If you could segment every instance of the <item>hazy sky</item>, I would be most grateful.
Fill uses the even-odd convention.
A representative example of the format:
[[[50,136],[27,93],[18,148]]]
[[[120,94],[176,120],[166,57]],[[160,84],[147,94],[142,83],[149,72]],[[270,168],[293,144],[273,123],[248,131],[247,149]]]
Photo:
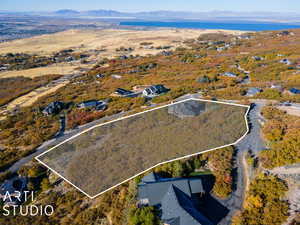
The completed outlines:
[[[241,11],[264,11],[287,12],[300,12],[300,0],[225,0],[0,0],[0,10],[19,11],[51,11],[61,9],[87,10],[104,9],[111,9],[121,11],[130,11],[128,12],[141,11],[165,10],[182,11],[205,11],[218,10]]]

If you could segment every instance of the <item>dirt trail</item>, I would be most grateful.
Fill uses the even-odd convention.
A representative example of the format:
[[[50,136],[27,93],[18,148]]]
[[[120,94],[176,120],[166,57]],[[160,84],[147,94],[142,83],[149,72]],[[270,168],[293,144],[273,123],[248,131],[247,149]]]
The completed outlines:
[[[44,86],[36,89],[27,94],[17,98],[6,105],[1,107],[0,110],[0,114],[5,115],[1,117],[1,119],[3,118],[4,119],[6,114],[15,110],[21,107],[26,107],[31,105],[35,102],[41,97],[49,94],[55,92],[55,91],[69,83],[71,79],[79,75],[77,74],[70,74],[62,77],[56,80],[55,80]]]
[[[300,176],[300,164],[293,164],[295,165],[287,166],[277,167],[269,171],[270,172],[274,174],[289,175],[295,174],[299,174]]]
[[[281,110],[286,111],[287,114],[296,116],[300,116],[300,104],[293,104],[290,106],[278,106],[277,108]]]

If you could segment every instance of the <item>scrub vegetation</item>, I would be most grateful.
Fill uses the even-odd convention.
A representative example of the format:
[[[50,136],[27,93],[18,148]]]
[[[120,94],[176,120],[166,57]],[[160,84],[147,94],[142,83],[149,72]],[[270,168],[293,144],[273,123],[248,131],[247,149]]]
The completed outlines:
[[[210,102],[203,102],[192,100],[182,103],[177,103],[177,106],[187,107],[184,105],[194,103],[205,106],[205,110],[198,115],[192,117],[180,118],[167,112],[170,107],[166,107],[145,113],[95,128],[59,146],[39,157],[46,164],[86,192],[91,196],[93,196],[159,163],[229,144],[233,143],[245,134],[247,130],[247,125],[244,117],[248,107],[237,106]],[[227,192],[222,195],[228,195]]]

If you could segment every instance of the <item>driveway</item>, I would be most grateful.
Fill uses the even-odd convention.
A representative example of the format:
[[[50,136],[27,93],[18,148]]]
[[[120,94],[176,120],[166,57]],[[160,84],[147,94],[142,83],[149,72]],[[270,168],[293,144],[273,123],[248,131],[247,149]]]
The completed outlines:
[[[232,217],[236,211],[242,209],[243,205],[245,191],[246,185],[246,179],[245,156],[248,150],[252,150],[252,152],[256,154],[260,151],[267,148],[261,136],[261,126],[259,121],[264,121],[264,120],[260,113],[265,104],[264,102],[257,101],[253,107],[248,114],[249,132],[240,142],[235,145],[237,151],[235,163],[235,172],[233,193],[228,199],[224,200],[218,199],[222,204],[230,210],[226,217],[218,225],[230,225]]]

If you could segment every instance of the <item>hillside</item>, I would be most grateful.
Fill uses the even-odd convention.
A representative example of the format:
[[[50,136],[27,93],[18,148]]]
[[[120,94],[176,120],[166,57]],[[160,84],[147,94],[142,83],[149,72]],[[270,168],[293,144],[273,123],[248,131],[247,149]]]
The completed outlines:
[[[56,62],[53,55],[63,61],[69,57],[74,57],[72,63],[81,67],[87,61],[87,67],[75,76],[70,76],[64,85],[44,95],[25,107],[21,106],[7,113],[6,117],[0,121],[0,164],[2,181],[10,178],[9,167],[19,161],[16,173],[28,178],[31,190],[37,190],[36,202],[43,204],[53,204],[56,212],[51,216],[24,217],[20,216],[0,218],[0,224],[76,224],[135,225],[147,221],[152,225],[158,225],[157,213],[153,207],[137,207],[137,185],[141,180],[142,175],[94,199],[90,199],[33,159],[22,165],[19,160],[39,149],[46,150],[58,142],[78,133],[84,128],[90,127],[93,123],[139,112],[174,101],[182,96],[195,93],[199,98],[227,101],[250,105],[253,110],[249,119],[252,126],[249,136],[249,143],[243,143],[243,149],[233,146],[186,159],[162,165],[153,169],[165,178],[207,176],[212,182],[207,196],[228,209],[221,224],[248,225],[280,225],[289,220],[291,225],[299,223],[299,205],[291,203],[293,189],[298,192],[299,182],[298,175],[287,175],[279,172],[299,165],[299,116],[292,116],[281,110],[283,106],[299,112],[300,94],[300,30],[260,32],[232,35],[227,32],[211,32],[201,35],[201,30],[174,30],[140,31],[119,30],[93,31],[70,31],[0,44],[1,54],[16,53],[21,49],[29,55],[8,54],[14,68],[23,69],[23,62],[30,62],[30,68],[48,61],[53,67]],[[14,97],[19,96],[23,89],[28,91],[40,84],[48,82],[34,78],[16,78],[19,87],[15,90]],[[140,94],[147,86],[161,84],[171,90],[157,96],[146,98]],[[107,108],[78,107],[91,100],[107,102]],[[45,108],[59,102],[64,106],[59,108],[53,113],[45,113]],[[263,139],[266,143],[265,149],[254,149],[259,141]],[[122,170],[122,166],[112,165],[116,171]],[[95,48],[99,50],[99,54],[93,53]],[[2,73],[13,73],[13,69]],[[130,139],[124,131],[123,137]],[[75,50],[65,52],[69,47]],[[80,58],[81,54],[89,57]],[[20,56],[24,61],[17,61]],[[127,154],[121,160],[126,160]]]

